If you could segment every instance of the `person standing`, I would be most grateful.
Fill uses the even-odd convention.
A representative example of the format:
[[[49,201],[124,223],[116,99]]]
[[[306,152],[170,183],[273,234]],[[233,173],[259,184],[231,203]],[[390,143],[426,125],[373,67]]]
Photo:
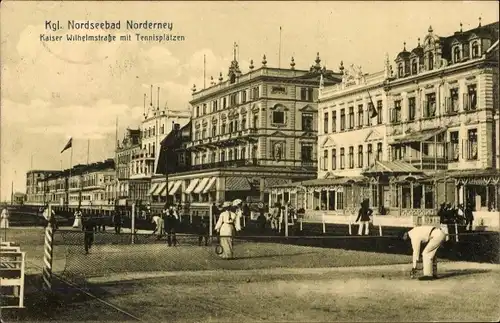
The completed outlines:
[[[178,242],[176,238],[176,229],[178,218],[177,212],[176,211],[173,206],[168,207],[164,206],[166,207],[164,211],[165,219],[164,223],[165,227],[165,232],[167,235],[167,242],[168,246],[176,246]]]
[[[75,211],[74,215],[75,219],[74,218],[73,228],[81,228],[82,224],[82,215],[83,215],[80,208],[79,208]]]
[[[224,202],[222,211],[215,227],[215,231],[219,232],[220,238],[220,245],[222,248],[221,258],[226,259],[231,259],[234,257],[233,248],[233,238],[237,232],[241,230],[240,222],[239,218],[234,211],[231,202]]]
[[[0,217],[0,228],[4,229],[8,229],[9,227],[9,217],[10,217],[8,209],[5,206],[2,211]]]
[[[122,217],[121,212],[118,210],[116,210],[113,217],[113,222],[116,234],[120,234],[121,233]]]
[[[372,216],[373,212],[371,208],[369,208],[369,204],[368,200],[364,200],[361,204],[356,221],[355,222],[361,221],[360,222],[358,229],[358,235],[363,235],[363,227],[365,227],[365,235],[369,235],[369,229],[370,217]]]
[[[472,231],[474,218],[473,213],[472,205],[469,203],[466,204],[465,213],[464,211],[466,230],[468,231]]]
[[[403,237],[404,241],[410,239],[413,252],[413,260],[411,274],[412,279],[414,277],[417,271],[417,263],[421,254],[423,265],[423,277],[418,278],[421,280],[431,280],[437,278],[437,262],[436,253],[438,249],[447,238],[447,235],[439,228],[433,226],[429,226],[421,226],[415,227],[411,230],[405,233]],[[425,247],[421,253],[421,244],[426,244]]]
[[[95,220],[91,217],[89,217],[85,219],[84,218],[82,226],[82,230],[84,233],[84,243],[85,253],[88,254],[91,248],[94,241],[95,231],[97,226],[96,225]]]

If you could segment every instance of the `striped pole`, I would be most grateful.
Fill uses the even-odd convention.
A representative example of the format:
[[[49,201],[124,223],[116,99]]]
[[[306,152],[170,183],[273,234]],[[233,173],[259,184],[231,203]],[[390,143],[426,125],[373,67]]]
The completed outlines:
[[[46,210],[47,214],[46,213],[46,218],[48,221],[45,231],[44,253],[43,262],[43,268],[42,275],[43,283],[42,281],[43,286],[42,286],[45,291],[51,291],[52,287],[52,269],[53,247],[53,241],[54,233],[53,229],[52,208],[50,204]]]

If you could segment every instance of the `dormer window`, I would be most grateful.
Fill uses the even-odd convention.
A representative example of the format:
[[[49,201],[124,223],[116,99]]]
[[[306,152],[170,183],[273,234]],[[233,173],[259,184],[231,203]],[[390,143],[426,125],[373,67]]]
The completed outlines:
[[[478,41],[474,41],[472,44],[472,58],[478,58],[479,56],[479,46]]]
[[[413,59],[412,62],[411,67],[412,65],[411,69],[412,71],[411,70],[412,75],[416,75],[418,72],[418,66],[417,59]]]
[[[454,47],[453,54],[453,61],[456,63],[460,61],[460,50],[459,46],[455,46],[457,47]]]
[[[404,77],[404,68],[402,63],[399,63],[398,66],[398,76],[400,77]]]
[[[433,70],[434,66],[434,56],[432,52],[429,52],[429,57],[428,55],[429,63],[429,70]]]

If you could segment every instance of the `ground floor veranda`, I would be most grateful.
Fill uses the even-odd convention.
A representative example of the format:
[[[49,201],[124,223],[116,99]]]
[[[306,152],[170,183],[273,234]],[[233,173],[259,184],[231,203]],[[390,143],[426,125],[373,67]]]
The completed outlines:
[[[392,170],[388,167],[384,167],[384,171],[368,171],[362,176],[349,178],[336,176],[275,186],[267,189],[269,205],[279,203],[284,204],[289,203],[295,208],[304,210],[304,218],[313,220],[333,222],[342,223],[354,222],[362,200],[367,200],[374,213],[374,221],[384,225],[410,226],[425,222],[432,223],[438,222],[437,211],[442,202],[454,206],[469,204],[473,208],[476,226],[483,226],[493,228],[500,228],[500,172],[493,170],[476,170],[444,171],[431,174],[412,168],[410,172],[400,169]]]

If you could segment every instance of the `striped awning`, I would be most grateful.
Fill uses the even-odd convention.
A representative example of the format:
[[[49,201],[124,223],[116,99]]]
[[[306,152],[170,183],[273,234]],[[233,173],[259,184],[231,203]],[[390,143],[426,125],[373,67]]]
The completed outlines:
[[[196,178],[192,180],[191,181],[185,192],[187,194],[191,194],[193,190],[194,190],[196,186],[199,182],[199,180],[200,179]]]
[[[246,178],[240,177],[229,177],[227,178],[226,179],[226,190],[243,191],[251,190],[251,187],[249,182]]]
[[[208,192],[214,187],[215,187],[216,177],[211,177],[209,181],[205,187],[203,191],[203,193],[207,193]]]
[[[152,184],[148,192],[148,195],[152,195],[153,192],[158,188],[158,184]]]
[[[197,194],[201,193],[203,191],[209,180],[209,178],[207,177],[202,179],[194,190],[193,192]]]
[[[290,181],[288,179],[280,178],[265,178],[265,186],[266,188],[275,186],[280,185],[286,184]]]
[[[153,196],[157,196],[161,195],[164,190],[166,186],[166,183],[162,183],[158,184],[156,189],[152,194]]]
[[[180,180],[172,184],[172,188],[169,191],[169,195],[175,195],[176,193],[179,189],[182,183],[182,181]]]

